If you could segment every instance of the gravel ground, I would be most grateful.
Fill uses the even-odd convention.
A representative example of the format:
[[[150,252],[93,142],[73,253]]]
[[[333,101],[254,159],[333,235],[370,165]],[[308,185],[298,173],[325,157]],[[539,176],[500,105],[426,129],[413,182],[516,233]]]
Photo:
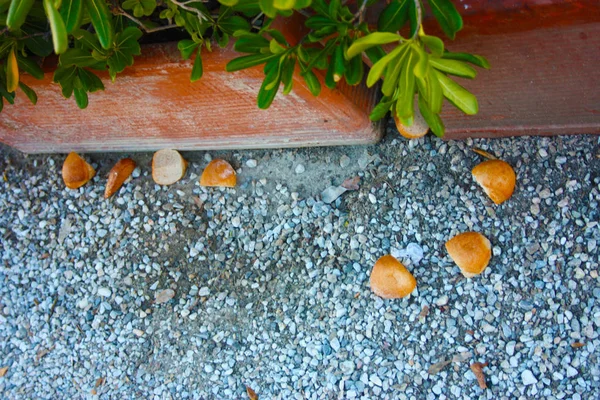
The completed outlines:
[[[248,385],[263,399],[427,399],[508,398],[593,399],[600,397],[600,290],[598,264],[600,177],[600,140],[594,136],[485,140],[446,142],[430,137],[407,143],[391,128],[386,140],[376,146],[321,149],[184,153],[191,167],[182,181],[170,187],[156,187],[150,176],[150,154],[133,154],[140,167],[133,178],[110,200],[102,199],[107,172],[121,154],[87,155],[99,172],[92,182],[77,191],[65,190],[60,174],[64,156],[24,156],[2,146],[0,168],[5,177],[0,194],[0,367],[8,367],[0,381],[0,398],[55,399],[244,399]],[[482,159],[469,150],[474,144],[513,164],[519,181],[513,198],[496,207],[470,177],[470,169]],[[452,235],[468,230],[483,232],[493,243],[493,259],[483,275],[469,280],[462,277],[443,247]],[[382,300],[371,293],[367,280],[375,260],[390,252],[401,259],[418,280],[418,290],[403,300]],[[238,171],[238,188],[209,189],[198,186],[198,176],[211,156],[228,159]],[[323,189],[360,175],[359,190],[348,192],[329,205],[320,201]],[[489,389],[480,389],[470,366],[474,362],[489,363],[483,370]]]

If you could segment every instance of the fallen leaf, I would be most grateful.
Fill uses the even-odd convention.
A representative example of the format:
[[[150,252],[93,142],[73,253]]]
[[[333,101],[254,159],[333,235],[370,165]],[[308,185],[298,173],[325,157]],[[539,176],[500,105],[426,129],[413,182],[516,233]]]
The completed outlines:
[[[481,389],[485,389],[488,387],[487,386],[483,369],[485,367],[489,364],[487,363],[481,363],[477,362],[472,364],[471,365],[470,367],[476,378]]]
[[[52,348],[46,349],[45,348],[38,351],[36,355],[36,362],[37,362],[43,358],[45,356],[51,351],[54,349],[54,346],[50,347]]]
[[[435,375],[445,368],[445,367],[451,363],[451,360],[444,360],[430,366],[427,372],[431,375]]]
[[[420,322],[424,322],[425,319],[429,312],[429,308],[426,304],[422,309],[418,316],[418,318]]]
[[[258,400],[258,396],[255,391],[251,388],[247,386],[246,387],[246,391],[248,396],[250,400]]]
[[[95,388],[97,388],[102,385],[104,384],[105,380],[105,378],[103,377],[99,378],[98,378],[95,383]]]
[[[483,157],[488,159],[493,160],[497,159],[497,157],[486,151],[475,147],[471,149],[473,150],[472,151],[478,154]]]
[[[6,374],[9,368],[7,365],[6,367],[4,367],[0,368],[0,377],[4,377]]]
[[[155,303],[158,304],[166,303],[167,302],[173,298],[175,294],[174,290],[170,289],[166,289],[159,292],[155,295]]]
[[[119,160],[109,172],[104,197],[108,198],[118,191],[123,184],[132,173],[136,166],[135,161],[129,158],[125,158],[120,160]]]
[[[456,363],[465,361],[471,358],[472,357],[472,353],[468,352],[460,352],[462,353],[455,354],[452,359],[452,361]]]
[[[575,342],[570,345],[574,348],[580,348],[584,346],[586,344],[579,342]]]
[[[199,209],[202,209],[204,203],[203,202],[200,198],[196,196],[192,196],[192,198],[194,202]]]
[[[340,186],[348,190],[358,190],[359,188],[360,177],[358,176],[353,177],[355,178],[349,178],[344,181]]]
[[[324,203],[329,204],[336,200],[337,198],[347,191],[347,189],[343,187],[339,186],[331,186],[327,188],[321,193],[321,198]]]

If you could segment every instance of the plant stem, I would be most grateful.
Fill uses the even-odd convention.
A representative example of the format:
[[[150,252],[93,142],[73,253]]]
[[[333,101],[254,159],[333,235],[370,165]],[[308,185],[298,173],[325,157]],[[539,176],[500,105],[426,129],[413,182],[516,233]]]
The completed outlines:
[[[123,9],[119,8],[118,10],[118,14],[122,15],[129,19],[135,23],[139,26],[147,33],[151,33],[169,29],[178,28],[178,26],[174,24],[166,25],[153,28],[147,28],[143,23],[143,22],[131,15],[124,11]]]
[[[369,0],[363,0],[362,4],[357,13],[356,13],[354,18],[353,21],[357,19],[358,18],[360,24],[362,23],[364,19],[364,15],[366,10],[367,2]]]
[[[207,21],[210,19],[206,15],[199,10],[195,8],[187,6],[186,3],[183,3],[176,0],[168,0],[172,3],[185,10],[196,14],[198,17],[200,21]]]
[[[420,0],[414,0],[414,4],[417,12],[417,26],[413,35],[411,39],[413,39],[418,35],[422,22],[422,10]]]

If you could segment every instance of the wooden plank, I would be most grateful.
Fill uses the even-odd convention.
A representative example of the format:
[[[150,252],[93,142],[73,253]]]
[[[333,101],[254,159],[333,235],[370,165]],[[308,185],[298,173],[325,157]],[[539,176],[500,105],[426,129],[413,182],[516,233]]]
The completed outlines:
[[[18,96],[14,106],[6,106],[0,117],[0,140],[26,153],[124,151],[145,151],[163,148],[174,148],[183,150],[261,148],[364,144],[374,143],[381,138],[380,125],[373,125],[368,118],[369,110],[376,104],[378,96],[377,90],[370,90],[363,86],[333,90],[324,89],[319,97],[312,96],[301,78],[296,73],[293,92],[286,96],[279,94],[269,110],[259,110],[256,104],[256,97],[264,76],[260,68],[230,73],[225,72],[226,63],[239,54],[230,49],[217,49],[204,55],[204,75],[202,79],[190,84],[191,62],[181,60],[175,44],[147,46],[134,66],[128,69],[113,84],[105,73],[102,77],[107,90],[91,94],[88,108],[82,111],[77,108],[73,99],[63,99],[57,85],[51,83],[52,72],[46,72],[43,82],[24,76],[23,81],[38,91],[38,106],[31,106],[23,96]]]
[[[600,69],[597,65],[600,46],[600,23],[583,24],[492,35],[474,35],[457,39],[451,46],[451,51],[464,51],[485,55],[490,61],[492,69],[488,71],[482,70],[474,81],[460,79],[460,83],[478,96],[480,108],[476,116],[466,116],[446,102],[441,116],[446,124],[446,139],[460,139],[468,137],[491,137],[525,135],[545,135],[591,133],[600,134]]]

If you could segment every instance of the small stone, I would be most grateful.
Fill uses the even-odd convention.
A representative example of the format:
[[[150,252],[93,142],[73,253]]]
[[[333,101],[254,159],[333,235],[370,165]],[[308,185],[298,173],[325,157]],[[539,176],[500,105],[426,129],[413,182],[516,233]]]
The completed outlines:
[[[139,329],[133,329],[132,331],[135,335],[139,337],[143,336],[144,333],[145,332]]]
[[[209,295],[210,293],[210,291],[208,287],[203,287],[198,291],[198,295],[202,297],[205,297]]]
[[[240,217],[238,216],[236,216],[232,218],[231,222],[233,226],[233,227],[237,228],[240,227],[241,223]]]
[[[97,236],[101,238],[104,238],[108,233],[109,232],[105,229],[98,229],[96,232]]]
[[[254,159],[248,159],[246,162],[246,166],[250,168],[256,168],[257,166],[257,161]]]
[[[449,300],[449,297],[446,295],[441,295],[436,301],[436,305],[441,306],[447,305]]]
[[[369,193],[368,197],[370,202],[373,204],[376,204],[377,203],[377,199],[376,199],[375,195],[374,195],[371,193]]]
[[[305,168],[304,165],[300,164],[298,164],[295,169],[295,173],[297,174],[301,174],[305,172]]]
[[[567,377],[573,377],[577,375],[578,373],[578,371],[574,368],[569,365],[566,368]]]
[[[349,157],[345,155],[342,155],[340,158],[340,166],[343,168],[345,168],[349,166],[351,161]]]
[[[166,289],[159,292],[155,295],[155,303],[158,304],[166,303],[167,302],[173,298],[175,294],[174,290],[170,289]]]
[[[355,365],[353,361],[342,361],[344,362],[340,363],[340,368],[343,373],[347,375],[353,374],[351,373],[354,372],[355,366]]]
[[[108,288],[104,287],[100,287],[98,290],[97,294],[103,297],[110,297],[111,295],[111,290]]]
[[[524,370],[521,374],[522,381],[525,386],[536,384],[538,381],[530,370]]]

